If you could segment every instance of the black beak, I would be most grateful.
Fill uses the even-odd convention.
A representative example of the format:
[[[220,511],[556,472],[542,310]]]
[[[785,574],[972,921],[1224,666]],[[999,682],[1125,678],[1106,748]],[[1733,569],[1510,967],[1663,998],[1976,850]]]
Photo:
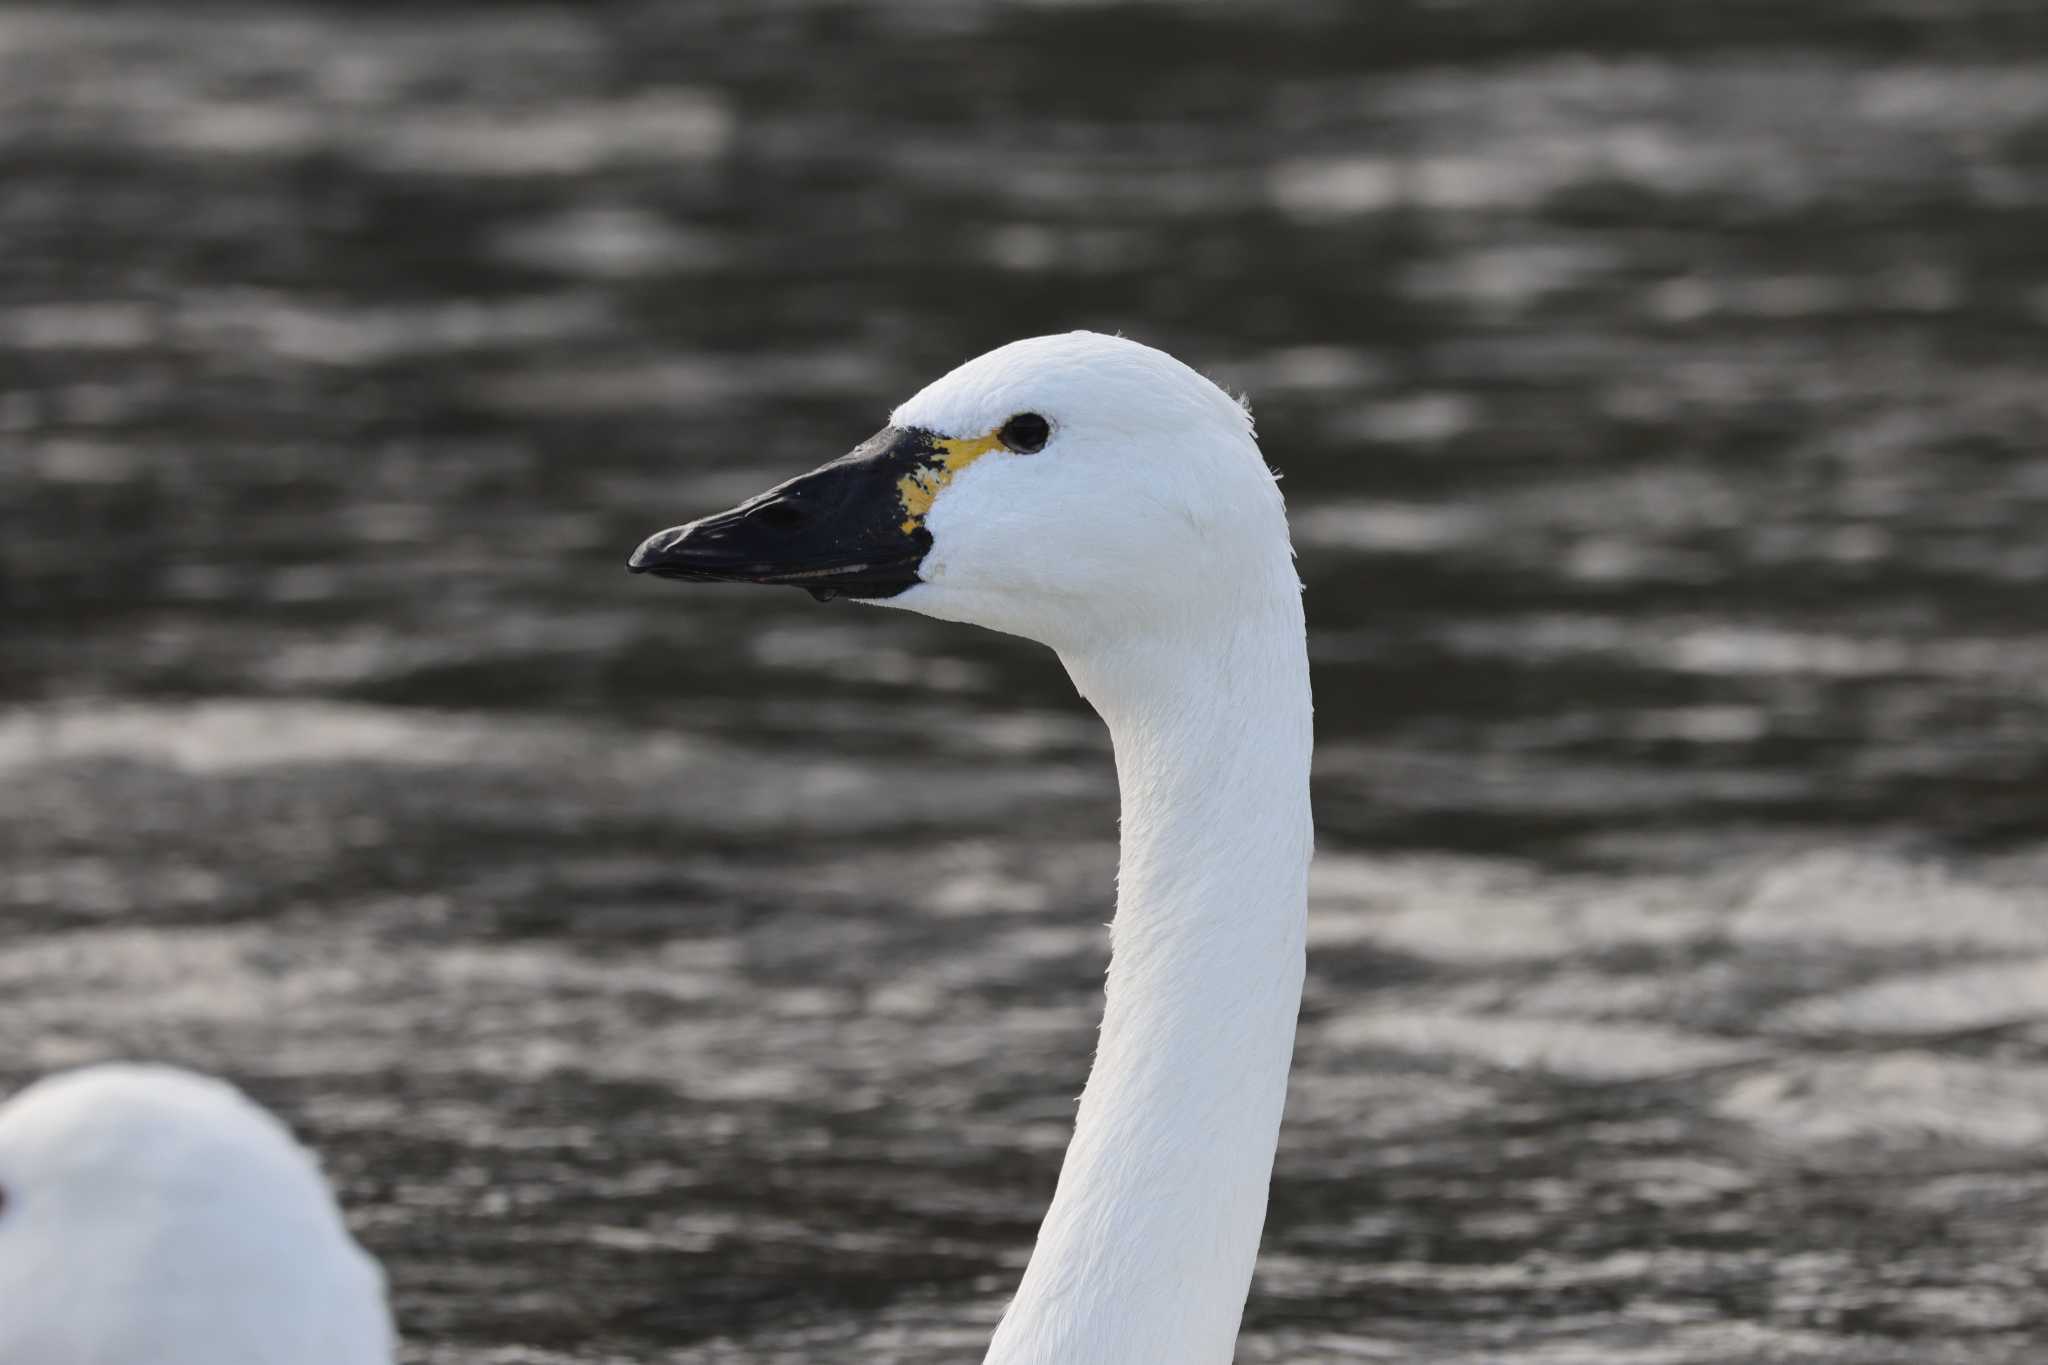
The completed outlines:
[[[629,571],[688,581],[781,584],[801,588],[822,602],[840,595],[864,598],[889,598],[920,582],[917,568],[933,541],[905,492],[943,455],[935,437],[927,431],[889,427],[881,431],[846,456],[771,489],[730,510],[649,536],[628,559]]]

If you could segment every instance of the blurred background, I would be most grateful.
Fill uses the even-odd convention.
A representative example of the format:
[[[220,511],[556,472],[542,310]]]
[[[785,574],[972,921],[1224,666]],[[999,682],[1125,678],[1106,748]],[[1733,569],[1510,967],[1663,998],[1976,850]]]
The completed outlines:
[[[1249,394],[1294,513],[1320,707],[1312,964],[1290,1111],[1242,1362],[2038,1362],[2048,1349],[2048,12],[2035,0],[1634,5],[1605,0],[1151,5],[736,1],[569,6],[0,7],[0,1092],[43,1070],[113,1055],[160,1057],[233,1075],[318,1145],[393,1283],[412,1365],[976,1360],[1049,1198],[1098,1014],[1116,830],[1108,745],[1049,653],[1016,640],[782,592],[676,588],[621,571],[638,540],[842,453],[928,378],[1005,339],[1074,327],[1125,331]]]

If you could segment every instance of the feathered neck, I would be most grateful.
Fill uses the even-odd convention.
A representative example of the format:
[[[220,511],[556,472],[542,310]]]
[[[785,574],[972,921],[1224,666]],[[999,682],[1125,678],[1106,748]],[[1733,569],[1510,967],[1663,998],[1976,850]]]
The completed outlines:
[[[1064,658],[1072,677],[1111,728],[1122,800],[1119,888],[1100,1044],[1056,1191],[1024,1280],[989,1349],[989,1365],[1128,1365],[1141,1361],[1229,1365],[1262,1227],[1303,981],[1307,868],[1313,839],[1308,795],[1311,707],[1302,613],[1291,571],[1250,610],[1208,629],[1164,631]]]

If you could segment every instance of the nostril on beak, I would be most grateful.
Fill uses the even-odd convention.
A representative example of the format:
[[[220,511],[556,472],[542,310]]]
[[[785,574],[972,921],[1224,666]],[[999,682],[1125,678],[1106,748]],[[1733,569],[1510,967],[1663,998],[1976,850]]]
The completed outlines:
[[[746,513],[745,521],[763,529],[778,532],[792,532],[805,526],[810,520],[808,513],[792,500],[784,498],[760,504]]]

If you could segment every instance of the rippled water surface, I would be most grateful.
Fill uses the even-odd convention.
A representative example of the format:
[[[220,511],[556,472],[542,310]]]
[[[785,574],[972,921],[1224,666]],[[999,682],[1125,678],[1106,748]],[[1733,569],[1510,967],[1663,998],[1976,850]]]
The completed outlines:
[[[841,453],[933,373],[1010,336],[1087,325],[1162,344],[1251,397],[1293,510],[1312,628],[1320,734],[1311,983],[1243,1362],[2022,1363],[2048,1356],[2048,28],[2035,3],[1626,6],[1583,0],[1286,7],[780,3],[602,8],[0,7],[0,1084],[110,1053],[167,1057],[234,1075],[318,1143],[394,1282],[412,1363],[972,1361],[1015,1281],[1058,1166],[1098,1012],[1116,809],[1106,739],[1047,653],[984,633],[780,593],[681,589],[619,572],[640,537]]]

